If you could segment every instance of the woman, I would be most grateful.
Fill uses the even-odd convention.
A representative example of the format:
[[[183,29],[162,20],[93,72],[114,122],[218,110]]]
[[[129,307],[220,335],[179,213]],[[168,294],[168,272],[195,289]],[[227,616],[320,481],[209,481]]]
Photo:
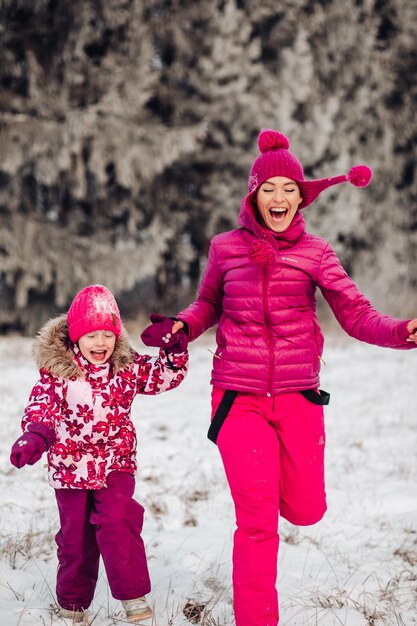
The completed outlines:
[[[211,243],[207,266],[201,282],[197,300],[177,316],[173,331],[185,327],[191,341],[217,323],[217,349],[213,360],[212,381],[212,422],[208,437],[217,442],[236,509],[237,528],[234,537],[233,562],[234,607],[237,626],[276,626],[278,622],[278,600],[276,588],[279,514],[295,525],[309,525],[318,522],[326,511],[324,476],[324,450],[325,438],[323,406],[328,403],[329,395],[319,390],[319,375],[323,338],[316,316],[315,288],[320,289],[340,324],[350,336],[372,344],[399,349],[415,348],[417,341],[417,319],[403,321],[380,314],[360,292],[343,269],[336,254],[327,242],[306,232],[302,211],[326,188],[347,181],[359,187],[368,185],[373,172],[366,166],[353,167],[348,175],[306,182],[301,164],[289,150],[289,140],[278,131],[264,130],[259,137],[260,156],[252,163],[247,194],[242,203],[239,218],[240,228],[215,236]]]

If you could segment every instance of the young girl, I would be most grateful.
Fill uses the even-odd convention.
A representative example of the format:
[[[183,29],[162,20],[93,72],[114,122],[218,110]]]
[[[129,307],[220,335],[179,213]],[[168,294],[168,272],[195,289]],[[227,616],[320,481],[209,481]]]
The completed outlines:
[[[276,626],[278,622],[278,599],[276,590],[279,514],[297,526],[317,523],[326,511],[324,472],[325,437],[323,409],[329,395],[319,390],[320,361],[323,349],[323,338],[316,316],[316,288],[320,289],[342,327],[351,336],[368,343],[399,349],[415,348],[417,341],[417,320],[399,320],[380,314],[359,291],[342,267],[334,251],[327,242],[306,232],[302,211],[325,189],[346,181],[360,187],[369,184],[371,172],[367,166],[355,166],[348,174],[320,180],[305,180],[302,165],[290,151],[288,138],[280,132],[267,130],[260,133],[258,142],[261,154],[253,162],[248,181],[248,195],[242,200],[239,220],[240,228],[215,236],[211,243],[207,264],[196,301],[178,315],[174,330],[187,325],[190,341],[217,323],[217,347],[212,370],[212,422],[208,437],[217,442],[235,505],[237,527],[234,538],[233,559],[233,580],[236,626]]]
[[[92,601],[98,576],[99,558],[101,553],[113,597],[121,601],[129,622],[150,618],[153,614],[144,597],[151,590],[144,545],[141,537],[144,509],[133,497],[135,485],[136,457],[136,434],[130,415],[132,402],[137,394],[157,394],[177,387],[185,377],[188,363],[187,338],[183,331],[171,335],[172,320],[165,320],[164,347],[157,358],[138,354],[130,346],[123,328],[117,303],[107,287],[92,284],[79,292],[74,299],[67,314],[49,321],[40,331],[35,347],[35,356],[40,369],[40,379],[34,387],[22,421],[23,434],[12,447],[11,463],[18,468],[36,463],[48,449],[49,482],[55,490],[61,526],[56,538],[58,548],[57,597],[59,614],[79,622]]]

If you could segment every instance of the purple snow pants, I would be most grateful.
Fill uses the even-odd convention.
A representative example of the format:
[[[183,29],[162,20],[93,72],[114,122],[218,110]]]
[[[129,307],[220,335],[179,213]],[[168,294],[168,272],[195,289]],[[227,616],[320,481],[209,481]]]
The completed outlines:
[[[278,597],[276,586],[278,548],[279,544],[278,521],[280,515],[295,525],[309,525],[321,520],[326,510],[326,501],[324,475],[324,459],[325,437],[323,407],[312,403],[300,393],[289,393],[271,397],[239,393],[219,433],[217,442],[235,506],[237,528],[234,535],[233,558],[233,575],[234,607],[236,626],[277,626],[279,618]],[[213,415],[224,393],[223,389],[213,388],[212,397],[212,411]]]
[[[132,498],[136,481],[133,476],[125,472],[113,471],[107,478],[107,488],[99,490],[69,489],[55,489],[61,527],[56,536],[56,542],[58,547],[57,600],[61,607],[71,610],[87,609],[92,601],[98,576],[100,553],[103,559],[108,581],[113,597],[120,600],[133,599],[144,595],[150,591],[150,582],[144,545],[141,536],[144,512],[143,507]]]

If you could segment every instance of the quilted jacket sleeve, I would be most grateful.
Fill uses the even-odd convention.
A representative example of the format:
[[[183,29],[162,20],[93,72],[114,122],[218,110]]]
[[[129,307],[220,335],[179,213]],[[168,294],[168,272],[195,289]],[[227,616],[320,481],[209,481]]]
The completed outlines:
[[[200,283],[197,299],[191,305],[176,316],[177,319],[185,321],[188,325],[189,329],[189,338],[191,341],[195,339],[218,322],[220,318],[222,307],[223,290],[221,273],[219,269],[216,254],[216,238],[214,238],[211,243],[208,256],[207,264]]]
[[[167,354],[164,350],[160,349],[158,357],[152,357],[148,355],[142,355],[136,354],[135,363],[135,367],[137,376],[136,394],[156,395],[175,388],[183,381],[187,373],[188,367],[188,352],[174,353]]]
[[[55,424],[61,412],[62,390],[62,382],[44,369],[40,369],[40,378],[33,388],[30,395],[29,401],[25,409],[22,421],[22,430],[36,433],[41,435],[46,441],[47,449],[55,442]]]
[[[380,346],[401,349],[410,349],[416,347],[415,344],[405,341],[409,334],[406,328],[408,321],[393,318],[378,312],[359,290],[343,268],[337,256],[331,246],[328,243],[324,250],[320,266],[318,278],[318,285],[331,308],[336,318],[344,330],[351,336],[361,341]]]

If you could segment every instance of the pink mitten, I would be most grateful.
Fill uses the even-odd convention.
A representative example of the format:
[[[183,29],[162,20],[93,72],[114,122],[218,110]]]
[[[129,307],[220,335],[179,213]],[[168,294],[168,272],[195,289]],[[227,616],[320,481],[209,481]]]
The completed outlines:
[[[175,333],[172,333],[172,328],[175,322],[172,318],[167,317],[157,314],[151,314],[150,319],[152,324],[145,329],[141,335],[143,343],[148,346],[155,346],[174,353],[184,352],[187,348],[188,344],[188,337],[184,330],[179,330]]]
[[[32,465],[40,459],[47,446],[45,439],[41,435],[31,432],[27,432],[17,439],[17,440],[13,445],[11,450],[10,459],[11,462],[15,467],[20,468],[27,464]]]

